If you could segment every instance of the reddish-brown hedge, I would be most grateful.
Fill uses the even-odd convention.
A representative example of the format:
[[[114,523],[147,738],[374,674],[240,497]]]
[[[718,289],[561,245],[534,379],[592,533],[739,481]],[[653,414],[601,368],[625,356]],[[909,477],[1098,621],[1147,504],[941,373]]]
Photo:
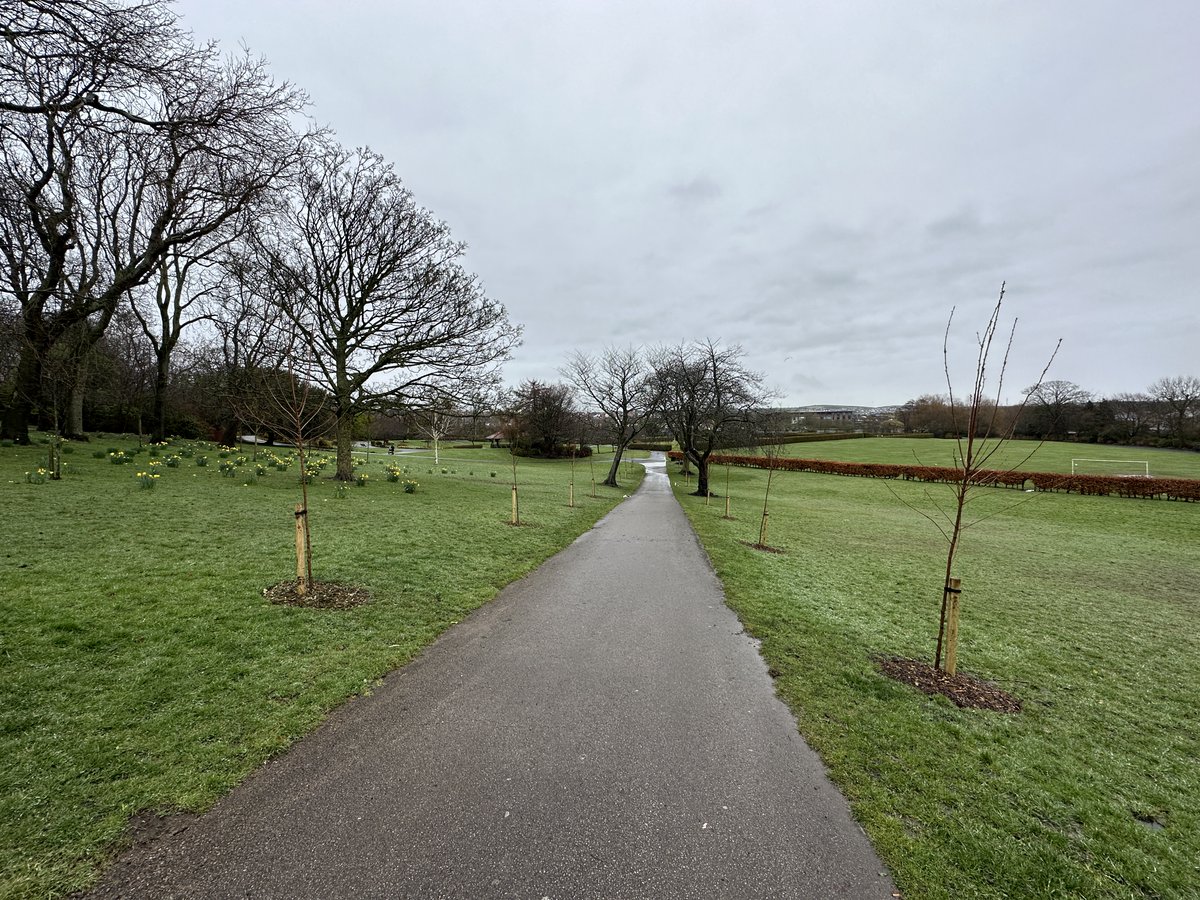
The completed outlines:
[[[986,470],[976,473],[976,482],[982,485],[1022,488],[1029,484],[1034,490],[1074,493],[1085,495],[1150,499],[1161,498],[1172,500],[1200,502],[1200,480],[1173,478],[1155,478],[1065,474],[1038,472],[1012,472]],[[954,483],[962,477],[960,468],[951,467],[843,462],[827,460],[761,457],[757,456],[715,454],[709,458],[710,464],[724,464],[748,467],[807,472],[862,477],[913,480],[932,483]],[[679,451],[671,451],[667,456],[677,461],[683,458]]]

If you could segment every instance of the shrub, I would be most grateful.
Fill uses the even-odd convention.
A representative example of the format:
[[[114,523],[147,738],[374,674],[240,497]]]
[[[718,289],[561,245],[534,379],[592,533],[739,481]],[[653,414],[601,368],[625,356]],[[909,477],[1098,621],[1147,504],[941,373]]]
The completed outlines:
[[[195,465],[198,467],[206,467],[208,464],[208,458],[205,456],[196,456],[195,459]]]
[[[418,482],[411,480],[407,480],[403,482],[403,489],[404,493],[411,494],[415,493],[418,486]]]

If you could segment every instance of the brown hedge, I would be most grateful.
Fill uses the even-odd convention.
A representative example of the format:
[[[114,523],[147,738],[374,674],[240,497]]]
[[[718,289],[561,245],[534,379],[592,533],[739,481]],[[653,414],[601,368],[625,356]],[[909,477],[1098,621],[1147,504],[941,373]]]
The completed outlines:
[[[982,485],[1022,488],[1029,484],[1034,490],[1072,493],[1095,496],[1112,496],[1147,499],[1163,499],[1200,502],[1200,480],[1173,478],[1152,478],[984,470],[976,473],[975,482]],[[769,457],[715,454],[709,458],[710,464],[724,464],[757,468],[773,468],[780,470],[875,478],[913,480],[931,483],[951,483],[961,480],[961,470],[954,467],[842,462],[829,460],[778,458],[772,461]],[[671,451],[667,456],[677,461],[683,458],[679,451]]]

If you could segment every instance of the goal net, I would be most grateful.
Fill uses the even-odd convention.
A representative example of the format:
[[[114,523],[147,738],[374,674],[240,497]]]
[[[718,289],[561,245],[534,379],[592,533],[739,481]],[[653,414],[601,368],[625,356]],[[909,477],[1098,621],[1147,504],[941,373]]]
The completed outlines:
[[[1074,458],[1071,461],[1071,473],[1083,475],[1099,475],[1123,477],[1150,477],[1149,461],[1140,460],[1125,460]]]

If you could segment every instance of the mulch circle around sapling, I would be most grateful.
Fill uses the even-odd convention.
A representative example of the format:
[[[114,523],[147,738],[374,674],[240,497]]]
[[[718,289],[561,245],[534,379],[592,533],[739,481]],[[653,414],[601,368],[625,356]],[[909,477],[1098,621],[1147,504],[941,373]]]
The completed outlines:
[[[749,541],[739,540],[738,543],[750,548],[758,551],[776,554],[784,554],[787,552],[784,549],[772,546]]]
[[[928,695],[941,694],[961,708],[979,709],[1018,714],[1022,708],[1021,701],[992,683],[976,676],[961,672],[951,675],[937,669],[928,663],[910,658],[875,656],[875,661],[881,672],[888,677],[914,687]]]
[[[265,588],[262,593],[271,603],[299,607],[321,609],[349,609],[365,604],[371,599],[369,592],[364,589],[333,582],[312,582],[305,594],[301,595],[296,590],[298,582],[290,579]]]

